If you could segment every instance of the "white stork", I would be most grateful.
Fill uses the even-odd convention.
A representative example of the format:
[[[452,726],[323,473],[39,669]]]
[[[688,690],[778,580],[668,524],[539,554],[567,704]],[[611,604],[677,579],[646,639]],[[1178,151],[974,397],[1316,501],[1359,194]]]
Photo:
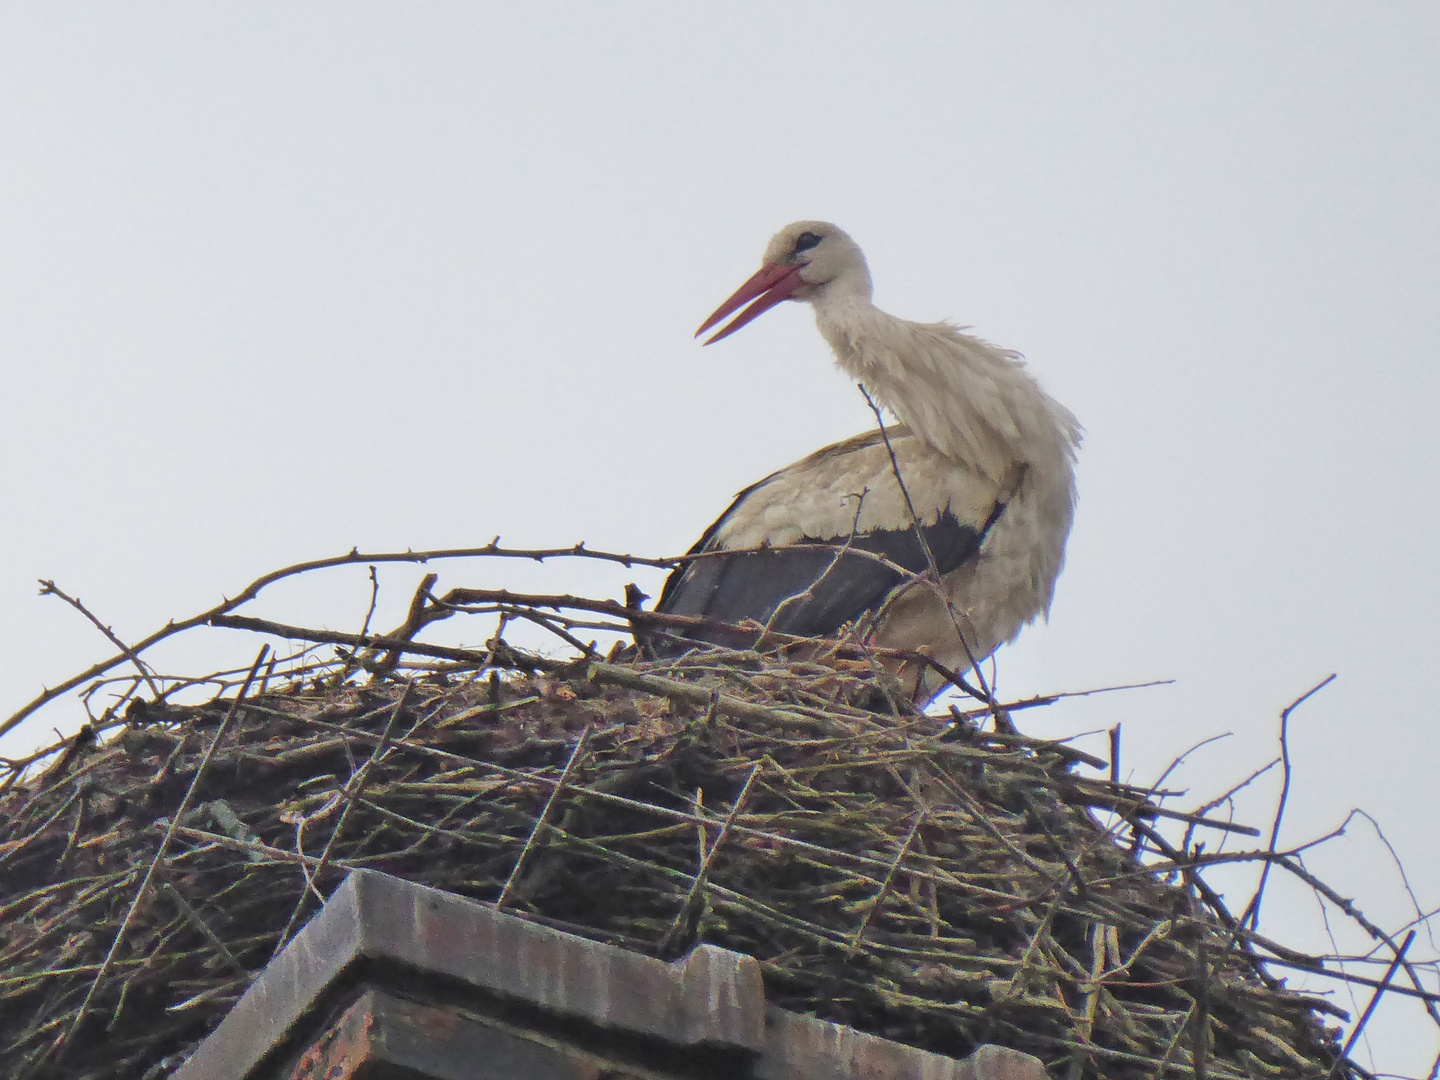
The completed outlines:
[[[1076,499],[1073,468],[1081,430],[1074,416],[1042,390],[1017,355],[942,323],[917,323],[891,316],[871,304],[872,284],[865,257],[850,236],[831,223],[801,220],[782,229],[767,245],[762,267],[704,322],[697,337],[748,303],[707,345],[726,337],[784,299],[808,301],[839,367],[900,422],[887,428],[889,447],[879,429],[826,447],[746,488],[692,548],[690,553],[725,552],[685,563],[669,576],[655,610],[736,624],[749,618],[783,634],[832,636],[848,624],[867,628],[871,645],[927,653],[950,670],[964,672],[1049,609]],[[716,630],[686,630],[687,638],[745,648],[757,639]],[[913,671],[917,700],[928,700],[945,682],[934,672]],[[940,587],[914,579],[932,563],[940,576]],[[904,574],[853,549],[874,553],[912,573]]]

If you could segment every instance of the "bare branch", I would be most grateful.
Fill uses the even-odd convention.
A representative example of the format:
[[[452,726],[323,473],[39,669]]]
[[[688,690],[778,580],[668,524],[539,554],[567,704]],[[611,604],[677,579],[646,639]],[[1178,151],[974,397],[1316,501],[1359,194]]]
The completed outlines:
[[[120,649],[124,658],[131,661],[156,698],[160,697],[161,693],[154,680],[152,671],[140,658],[137,652],[121,640],[114,632],[112,628],[105,624],[81,602],[80,598],[69,596],[50,579],[41,579],[39,594],[43,596],[52,595],[62,600],[80,613],[98,629],[116,648]],[[0,728],[0,733],[7,729]]]
[[[1282,712],[1280,718],[1280,739],[1283,774],[1282,787],[1271,832],[1268,851],[1273,854],[1277,850],[1278,836],[1287,802],[1292,776],[1292,771],[1288,743],[1288,724],[1291,714],[1301,705],[1336,679],[1337,675],[1332,673],[1291,702]],[[1248,925],[1250,929],[1258,929],[1261,905],[1270,867],[1269,861],[1262,865],[1260,877],[1256,890],[1241,917],[1241,922]]]

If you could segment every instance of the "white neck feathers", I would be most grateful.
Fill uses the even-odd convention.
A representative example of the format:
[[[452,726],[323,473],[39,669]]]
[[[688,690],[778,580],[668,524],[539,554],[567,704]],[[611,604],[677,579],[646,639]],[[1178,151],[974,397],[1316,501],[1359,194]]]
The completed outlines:
[[[1081,431],[1075,417],[1041,389],[1017,355],[942,323],[926,324],[899,319],[876,308],[861,290],[827,290],[813,298],[818,328],[834,351],[839,368],[864,385],[878,405],[886,408],[937,451],[1002,486],[1016,466],[1035,466],[1038,473],[1060,479],[1073,499],[1072,467]]]

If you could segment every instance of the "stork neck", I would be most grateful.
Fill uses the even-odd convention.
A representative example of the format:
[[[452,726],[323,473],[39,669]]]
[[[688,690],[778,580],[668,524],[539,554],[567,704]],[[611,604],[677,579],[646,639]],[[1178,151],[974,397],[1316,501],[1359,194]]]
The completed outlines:
[[[1041,464],[1050,472],[1067,469],[1079,431],[1073,417],[1044,394],[1016,355],[944,324],[923,324],[900,319],[878,309],[863,294],[817,296],[814,301],[818,328],[832,348],[839,368],[864,385],[876,403],[886,408],[936,451],[1000,483],[1016,464]]]
[[[832,349],[838,366],[850,377],[862,383],[876,401],[907,422],[911,421],[908,397],[922,389],[904,376],[912,358],[911,342],[907,341],[907,329],[916,325],[886,313],[871,303],[868,289],[863,292],[850,290],[816,296],[813,301],[818,329]]]

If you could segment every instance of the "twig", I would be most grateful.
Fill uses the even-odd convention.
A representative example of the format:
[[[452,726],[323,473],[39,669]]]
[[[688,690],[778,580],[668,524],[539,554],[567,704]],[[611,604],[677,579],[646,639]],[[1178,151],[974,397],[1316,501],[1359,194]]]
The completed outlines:
[[[1218,796],[1208,801],[1193,812],[1200,815],[1207,814],[1233,798],[1237,793],[1264,775],[1281,761],[1277,758],[1256,769],[1239,782]]]
[[[1067,744],[1069,737],[1065,740],[1054,740],[996,731],[978,732],[971,729],[968,740],[983,746],[998,746],[1010,748],[1020,748],[1038,753],[1054,754],[1066,760],[1085,764],[1099,770],[1107,765],[1104,760]],[[965,730],[956,726],[943,730],[936,738],[945,743],[959,741],[958,732]],[[952,704],[949,711],[954,719],[962,723],[977,714],[965,714]],[[989,709],[979,711],[979,715],[989,716]],[[1002,704],[1000,708],[1008,710],[1009,704]]]
[[[1164,679],[1136,683],[1107,686],[1078,691],[1058,692],[1005,702],[1000,705],[1001,709],[1007,712],[1047,706],[1063,700],[1121,691],[1174,685],[1175,679]],[[966,710],[959,713],[967,718],[989,714],[988,707],[984,709]]]
[[[371,623],[378,604],[378,593],[379,587],[377,567],[371,564],[368,569],[371,588],[370,598],[359,635],[362,639],[368,636]],[[333,681],[333,685],[338,686],[342,684],[354,668],[358,659],[353,651],[345,654],[344,663]]]
[[[432,571],[425,574],[414,592],[404,622],[384,637],[396,641],[409,642],[426,624],[426,601],[430,596],[431,590],[438,580],[438,575]],[[399,661],[404,650],[399,646],[392,646],[383,657],[373,663],[372,670],[378,674],[388,674]]]
[[[1103,808],[1116,812],[1128,820],[1130,816],[1150,818],[1159,817],[1186,822],[1226,832],[1252,836],[1259,836],[1259,830],[1252,827],[1208,817],[1195,813],[1171,810],[1152,802],[1119,794],[1109,795],[1097,789],[1094,782],[1087,783],[1084,779],[1076,778],[1072,781],[1074,790],[1085,797],[1084,805]],[[1066,794],[1065,788],[1060,788],[1059,794]]]
[[[0,735],[4,735],[43,705],[130,660],[160,641],[193,627],[205,625],[253,600],[267,587],[287,578],[317,570],[369,563],[423,563],[448,559],[490,557],[544,561],[551,558],[580,557],[612,562],[628,567],[638,565],[669,569],[690,557],[651,558],[593,550],[580,543],[568,548],[538,549],[509,549],[499,547],[498,537],[488,545],[481,547],[381,553],[362,553],[357,548],[344,555],[306,561],[270,572],[250,582],[233,598],[228,598],[203,612],[179,621],[173,620],[118,655],[99,662],[53,687],[48,688],[0,724]]]
[[[1374,988],[1382,987],[1381,980],[1327,967],[1320,959],[1292,955],[1288,957],[1278,955],[1262,958],[1265,964],[1321,975],[1343,983]],[[1390,993],[1414,999],[1431,1008],[1440,1003],[1440,993],[1425,990],[1420,984],[1412,988],[1391,984],[1384,987]],[[1262,943],[1263,939],[1246,932],[1246,939]],[[1408,959],[1402,966],[1409,968],[1413,966]]]
[[[1337,675],[1332,673],[1294,700],[1282,711],[1280,719],[1280,740],[1283,776],[1281,790],[1272,827],[1268,849],[1272,855],[1277,850],[1278,836],[1287,802],[1292,776],[1292,769],[1288,744],[1288,722],[1291,714],[1301,705],[1336,679]],[[1258,929],[1261,906],[1271,864],[1267,861],[1262,866],[1259,881],[1255,892],[1240,918],[1240,923],[1252,929]]]
[[[496,909],[500,910],[505,906],[539,837],[548,826],[561,795],[583,753],[591,733],[592,725],[587,725],[582,731],[568,759],[520,853],[495,902]]]
[[[918,811],[912,824],[894,859],[889,866],[878,890],[866,908],[865,912],[847,948],[846,957],[852,956],[859,947],[866,931],[874,915],[890,892],[894,878],[916,838],[920,828],[926,817],[926,810],[922,808]]]
[[[254,678],[269,651],[269,645],[262,645],[242,687],[223,718],[196,768],[195,774],[172,818],[101,965],[72,1022],[56,1046],[53,1067],[58,1069],[116,956],[176,831],[186,814],[208,766],[231,723],[236,716]]]
[[[1192,1000],[1188,1010],[1178,1024],[1173,1036],[1169,1041],[1164,1052],[1154,1070],[1155,1080],[1164,1080],[1165,1072],[1186,1031],[1190,1029],[1190,1025],[1197,1009],[1197,1004]]]
[[[1433,929],[1427,916],[1422,912],[1420,903],[1415,893],[1404,865],[1398,853],[1386,836],[1377,820],[1366,811],[1356,807],[1349,816],[1358,816],[1368,822],[1381,842],[1385,846],[1400,877],[1404,888],[1416,913],[1416,924],[1423,924],[1427,932],[1432,948],[1436,945]]]
[[[595,662],[588,666],[589,676],[597,682],[639,690],[689,704],[709,708],[712,704],[710,687],[636,672],[622,666]],[[745,701],[722,693],[716,697],[713,704],[719,713],[736,719],[766,722],[824,732],[834,731],[834,724],[792,711]]]
[[[251,855],[259,855],[271,861],[293,865],[303,865],[315,869],[319,867],[320,858],[312,856],[300,855],[293,851],[272,846],[259,841],[238,839],[223,833],[217,833],[192,827],[180,826],[175,831],[175,836],[201,844],[224,848]],[[347,869],[353,868],[354,864],[349,861],[332,859],[329,866]]]
[[[922,523],[901,473],[896,455],[880,408],[863,385],[858,385],[858,389],[874,414],[892,466],[892,471],[911,517],[915,534],[933,578],[933,587],[947,610],[955,632],[985,699],[991,707],[996,727],[1000,729],[1014,728],[1008,718],[1003,715],[960,623],[961,619],[944,584],[937,562],[925,536]],[[982,545],[990,522],[978,537]]]
[[[1159,833],[1139,820],[1131,821],[1131,828],[1140,833],[1179,869],[1187,884],[1198,894],[1226,928],[1233,933],[1244,929],[1224,904],[1223,898],[1210,887],[1200,876],[1190,858],[1170,845]],[[1247,958],[1257,975],[1272,987],[1278,984],[1265,970],[1261,958],[1249,956]]]
[[[209,620],[212,626],[270,634],[291,640],[305,640],[326,644],[346,645],[358,648],[374,647],[378,648],[397,647],[407,653],[486,666],[499,663],[503,666],[523,666],[531,670],[558,670],[566,663],[529,655],[504,645],[499,651],[482,652],[474,649],[458,648],[377,636],[363,638],[354,634],[295,626],[246,616],[218,615]]]
[[[562,640],[582,657],[590,659],[599,659],[599,655],[594,647],[576,637],[561,626],[558,619],[532,610],[514,609],[511,613],[513,618],[522,619],[538,626]],[[619,630],[619,627],[602,627],[608,630]],[[572,627],[577,624],[571,622]]]
[[[69,596],[50,579],[40,579],[39,596],[54,595],[78,611],[100,631],[116,648],[120,649],[124,658],[132,662],[155,698],[159,699],[162,695],[148,666],[140,658],[136,650],[127,645],[114,633],[112,628],[106,625],[77,598]],[[0,727],[1,735],[8,728]]]
[[[836,569],[853,546],[866,492],[862,490],[858,496],[846,496],[856,498],[856,506],[850,531],[839,548],[833,552],[831,560],[819,576],[802,590],[780,601],[764,624],[764,633],[770,634],[781,614],[787,607],[813,598],[815,591]]]
[[[305,862],[304,837],[305,828],[312,822],[322,820],[335,812],[343,800],[343,792],[337,791],[323,807],[314,813],[308,815],[298,811],[282,813],[279,818],[282,822],[293,823],[295,830],[295,852],[301,859],[299,866],[304,882],[304,887],[300,901],[303,907],[303,892],[309,892],[322,905],[326,899],[315,884],[314,878]],[[333,745],[346,747],[344,739],[334,741]],[[305,746],[304,750],[309,750],[314,748]]]
[[[170,898],[182,915],[211,945],[226,963],[239,975],[247,976],[251,973],[242,965],[227,946],[179,891],[169,881],[162,881],[159,886],[159,890]]]
[[[1054,885],[1055,891],[1042,917],[1029,939],[1004,997],[1008,998],[1024,994],[1024,983],[1029,977],[1032,968],[1036,966],[1035,959],[1042,948],[1042,942],[1050,933],[1056,917],[1073,884],[1081,884],[1068,874]]]
[[[31,844],[43,836],[50,826],[60,819],[71,806],[82,797],[79,787],[51,814],[25,837],[17,841],[12,841],[0,851],[0,865],[22,852]]]
[[[1405,956],[1418,932],[1411,930],[1395,953],[1394,957],[1366,1007],[1357,1021],[1341,1053],[1341,1061],[1349,1057],[1362,1032],[1398,969],[1405,963]],[[1336,1062],[1337,1069],[1340,1061]]]
[[[699,824],[696,828],[697,854],[697,866],[704,864],[707,851],[707,830],[705,824]],[[698,818],[702,817],[704,813],[704,797],[703,787],[697,786],[693,795],[691,813]]]
[[[1218,796],[1208,801],[1193,812],[1198,816],[1202,816],[1231,800],[1239,792],[1269,771],[1280,762],[1278,758],[1251,772],[1242,780]],[[1194,834],[1194,825],[1187,829],[1181,844],[1181,850],[1188,849]],[[1258,830],[1254,830],[1251,835],[1258,835]]]
[[[1203,937],[1196,943],[1195,966],[1196,973],[1194,986],[1195,1014],[1193,1020],[1192,1059],[1192,1080],[1205,1080],[1209,1047],[1210,1011],[1210,999],[1209,995],[1210,975],[1207,944]]]
[[[704,853],[693,882],[674,920],[664,936],[659,947],[661,955],[669,955],[679,942],[692,918],[695,907],[699,904],[715,858],[721,846],[728,837],[737,818],[743,811],[754,781],[764,766],[763,761],[754,765],[718,832],[714,841]],[[703,826],[701,834],[703,840]]]
[[[257,696],[262,696],[266,693],[270,680],[274,674],[278,657],[273,651],[267,662],[264,673],[261,679]]]
[[[1169,764],[1155,781],[1152,786],[1156,788],[1162,787],[1171,774],[1194,752],[1210,744],[1233,736],[1232,732],[1225,732],[1204,738],[1190,746],[1171,760]]]
[[[614,600],[597,600],[570,594],[544,594],[518,593],[503,589],[454,588],[437,599],[438,606],[456,611],[470,611],[476,605],[497,605],[511,609],[534,608],[573,609],[610,616],[627,622],[681,630],[717,630],[740,634],[760,635],[755,648],[792,644],[814,645],[814,638],[765,629],[757,622],[734,623],[703,617],[642,610]],[[871,559],[902,575],[912,575],[910,571],[881,556],[859,548],[825,544],[774,545],[763,550],[770,552],[801,550],[809,553],[826,550],[846,553],[851,557]],[[848,655],[908,655],[900,652],[853,647],[848,650]],[[746,549],[725,549],[724,554],[744,553]],[[846,655],[845,647],[840,645],[840,655]]]
[[[70,864],[85,824],[88,800],[87,796],[89,787],[88,781],[82,781],[77,787],[78,802],[73,825],[67,837],[65,848],[57,861],[54,873],[57,879],[63,879],[69,874]]]
[[[1106,973],[1107,925],[1100,921],[1096,921],[1091,924],[1089,939],[1091,958],[1088,982],[1082,986],[1084,1009],[1082,1016],[1076,1026],[1076,1035],[1085,1042],[1090,1041],[1098,1011],[1102,979]],[[1087,1055],[1078,1046],[1072,1053],[1067,1071],[1067,1080],[1080,1080]]]
[[[382,759],[389,747],[392,732],[415,686],[413,678],[405,686],[391,711],[385,727],[366,762],[351,777],[342,795],[344,806],[313,871],[306,873],[303,851],[297,852],[301,857],[301,868],[311,889],[329,863],[334,846],[367,783],[369,775],[376,762]],[[306,906],[308,891],[303,889],[291,916],[276,943],[272,956],[277,955],[290,938]]]
[[[1377,941],[1382,942],[1392,950],[1398,952],[1398,947],[1393,939],[1358,909],[1353,901],[1344,897],[1293,859],[1282,856],[1275,860],[1284,869],[1299,879],[1333,904]],[[1440,1001],[1440,994],[1430,994],[1423,991],[1416,995],[1427,1002],[1427,1009],[1433,1021],[1440,1027],[1440,1013],[1434,1004]],[[1421,989],[1423,985],[1411,962],[1402,958],[1402,965],[1417,989]],[[1390,988],[1392,992],[1402,992],[1403,988],[1397,986]]]

